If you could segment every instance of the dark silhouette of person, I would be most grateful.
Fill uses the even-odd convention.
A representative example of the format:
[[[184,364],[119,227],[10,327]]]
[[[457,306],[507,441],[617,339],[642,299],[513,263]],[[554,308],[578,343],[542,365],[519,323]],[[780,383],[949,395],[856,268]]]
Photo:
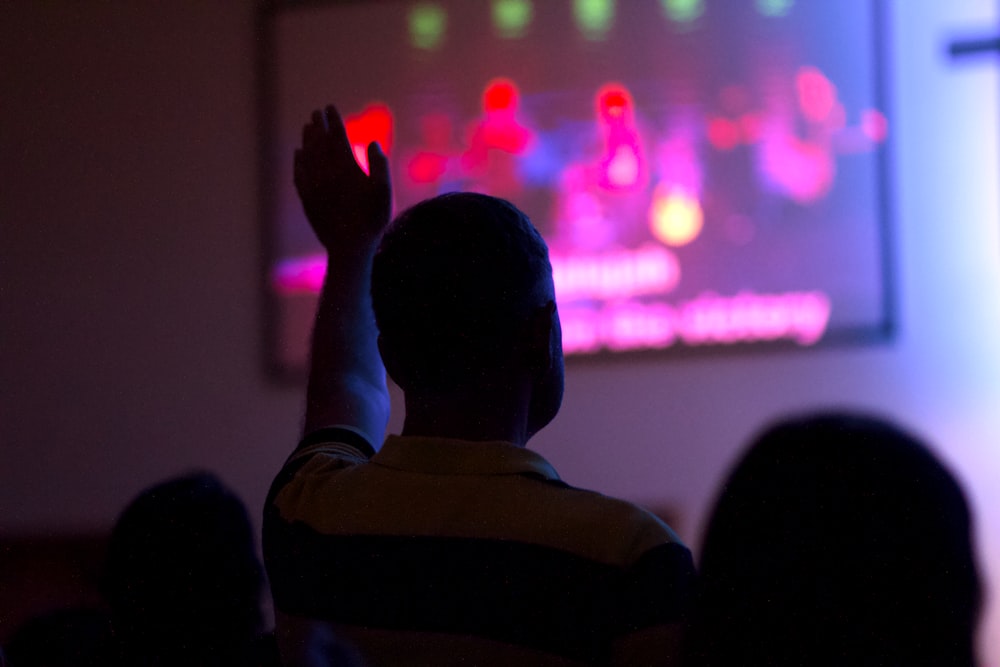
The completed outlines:
[[[124,665],[252,665],[277,664],[276,646],[262,634],[261,596],[263,585],[263,569],[257,557],[252,528],[244,504],[212,474],[198,473],[165,481],[144,491],[126,507],[115,525],[110,540],[103,589],[112,613],[112,625],[119,662]]]
[[[974,663],[974,639],[979,603],[979,584],[971,536],[970,514],[962,490],[954,478],[920,440],[885,421],[859,414],[829,413],[781,421],[760,434],[729,475],[709,520],[700,561],[700,593],[685,645],[687,666],[898,666],[971,667]]]
[[[315,664],[302,654],[329,630],[356,645],[369,665],[486,665],[671,664],[694,576],[691,555],[665,523],[632,504],[568,486],[545,459],[524,445],[557,415],[563,394],[563,354],[548,248],[528,218],[510,202],[483,194],[449,193],[414,205],[389,224],[391,195],[388,161],[376,143],[368,145],[369,176],[357,165],[336,109],[314,112],[295,158],[295,183],[307,217],[329,258],[313,334],[303,439],[274,480],[264,513],[264,554],[276,607],[277,635],[283,658],[294,664]],[[404,391],[406,415],[401,435],[384,436],[389,412],[386,371]]]
[[[9,663],[4,661],[3,653],[0,651],[0,667],[9,664],[15,667],[106,667],[113,657],[110,651],[112,637],[110,619],[105,610],[82,607],[53,610],[27,620],[18,627],[8,641],[6,647]]]

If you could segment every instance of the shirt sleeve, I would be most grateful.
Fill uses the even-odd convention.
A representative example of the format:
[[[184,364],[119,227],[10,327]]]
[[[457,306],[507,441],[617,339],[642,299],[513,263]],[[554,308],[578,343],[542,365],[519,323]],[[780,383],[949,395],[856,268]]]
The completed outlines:
[[[331,460],[336,467],[349,468],[367,462],[375,453],[374,447],[355,429],[340,426],[324,428],[307,434],[294,450],[272,482],[264,507],[262,537],[263,556],[276,605],[281,606],[289,591],[299,586],[298,559],[302,556],[300,546],[302,531],[309,532],[310,528],[299,520],[290,519],[288,513],[283,511],[280,502],[283,491],[295,482],[296,478],[305,466],[317,456],[323,456]],[[284,508],[295,516],[302,508],[297,508],[293,505]]]
[[[680,543],[664,543],[650,549],[625,571],[619,606],[617,633],[623,635],[659,625],[675,624],[684,622],[695,593],[696,572],[691,552]]]

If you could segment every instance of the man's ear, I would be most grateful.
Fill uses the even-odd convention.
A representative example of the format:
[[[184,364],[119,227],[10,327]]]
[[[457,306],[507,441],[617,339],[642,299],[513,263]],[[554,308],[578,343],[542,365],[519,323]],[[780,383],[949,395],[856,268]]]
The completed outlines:
[[[552,340],[556,323],[556,303],[550,299],[547,303],[534,309],[530,317],[527,335],[527,350],[529,367],[540,372],[548,371],[555,361]]]

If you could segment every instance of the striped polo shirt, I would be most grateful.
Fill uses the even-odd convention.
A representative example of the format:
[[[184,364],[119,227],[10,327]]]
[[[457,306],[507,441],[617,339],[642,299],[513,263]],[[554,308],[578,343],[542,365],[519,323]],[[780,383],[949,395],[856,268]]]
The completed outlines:
[[[282,614],[328,621],[338,635],[356,644],[369,664],[486,664],[574,665],[610,663],[615,642],[658,626],[678,624],[687,607],[695,576],[690,553],[666,524],[633,504],[566,485],[541,455],[509,443],[389,436],[378,453],[351,429],[333,428],[314,433],[301,443],[273,482],[265,510],[264,553],[276,607]]]

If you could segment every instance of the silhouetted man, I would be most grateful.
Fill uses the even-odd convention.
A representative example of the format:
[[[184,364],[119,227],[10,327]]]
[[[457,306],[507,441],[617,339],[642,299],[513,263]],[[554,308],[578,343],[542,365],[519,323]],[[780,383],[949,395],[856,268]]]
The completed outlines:
[[[566,485],[543,458],[525,448],[527,441],[557,415],[563,392],[563,359],[551,268],[545,243],[525,215],[507,201],[479,194],[455,193],[427,200],[402,213],[390,226],[389,163],[376,144],[368,146],[369,177],[357,166],[337,111],[314,112],[295,158],[295,182],[307,216],[330,259],[315,323],[303,439],[273,483],[265,512],[265,558],[276,602],[279,640],[286,659],[309,665],[311,648],[335,633],[356,644],[368,665],[433,664],[506,665],[669,664],[694,571],[689,553],[665,524],[634,505]],[[389,413],[385,369],[406,395],[403,434],[382,439]]]

